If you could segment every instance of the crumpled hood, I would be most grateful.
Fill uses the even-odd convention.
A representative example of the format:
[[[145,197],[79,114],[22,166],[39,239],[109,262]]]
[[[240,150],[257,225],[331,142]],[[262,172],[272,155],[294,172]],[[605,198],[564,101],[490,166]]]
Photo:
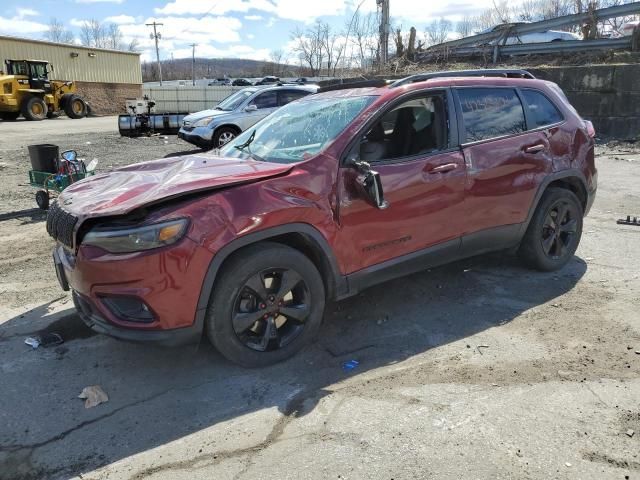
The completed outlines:
[[[125,214],[137,208],[183,195],[244,183],[283,174],[291,169],[293,165],[288,165],[230,158],[218,157],[211,154],[195,154],[152,161],[131,165],[91,177],[71,185],[61,193],[57,202],[66,210],[80,218],[96,217]]]
[[[213,109],[208,109],[210,110],[205,110],[191,114],[186,116],[183,121],[188,124],[192,124],[204,118],[214,116],[219,116],[231,113],[231,112],[223,110]]]

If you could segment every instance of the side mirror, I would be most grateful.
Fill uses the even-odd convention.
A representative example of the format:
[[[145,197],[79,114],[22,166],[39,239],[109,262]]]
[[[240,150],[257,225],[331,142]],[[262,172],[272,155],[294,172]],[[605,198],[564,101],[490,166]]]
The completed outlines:
[[[62,152],[61,157],[65,160],[69,162],[72,162],[76,160],[77,156],[77,152],[74,150],[69,150]]]
[[[360,188],[366,197],[380,210],[388,208],[389,204],[384,198],[384,195],[382,183],[380,175],[377,171],[371,170],[370,164],[366,162],[353,159],[351,159],[348,163],[360,173],[356,180]]]
[[[245,109],[244,108],[245,112],[253,112],[258,110],[257,106],[254,104],[250,104],[252,105],[248,105]]]

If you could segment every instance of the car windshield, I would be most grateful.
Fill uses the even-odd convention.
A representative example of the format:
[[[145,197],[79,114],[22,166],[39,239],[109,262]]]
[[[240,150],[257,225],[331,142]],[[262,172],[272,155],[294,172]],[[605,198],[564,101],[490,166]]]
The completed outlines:
[[[254,93],[253,91],[249,90],[241,90],[231,95],[226,98],[215,107],[216,109],[226,111],[230,111],[234,110],[242,104],[248,97]]]
[[[365,107],[371,104],[375,98],[374,96],[361,96],[359,97],[331,98],[310,99],[303,102],[293,102],[281,108],[224,146],[220,151],[223,156],[237,158],[251,158],[274,163],[296,163],[307,159],[325,149]]]

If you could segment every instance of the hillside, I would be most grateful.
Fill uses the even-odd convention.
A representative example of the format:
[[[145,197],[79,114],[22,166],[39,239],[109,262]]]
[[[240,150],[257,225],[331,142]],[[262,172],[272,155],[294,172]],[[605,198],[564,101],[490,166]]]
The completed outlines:
[[[272,62],[233,58],[196,58],[195,78],[238,77],[258,77],[267,75],[290,76],[297,75],[298,67],[291,65],[276,64]],[[161,62],[162,67],[163,79],[168,80],[186,79],[191,78],[192,70],[192,58],[183,58],[172,60],[165,60]],[[143,62],[142,66],[143,82],[157,80],[156,62]]]

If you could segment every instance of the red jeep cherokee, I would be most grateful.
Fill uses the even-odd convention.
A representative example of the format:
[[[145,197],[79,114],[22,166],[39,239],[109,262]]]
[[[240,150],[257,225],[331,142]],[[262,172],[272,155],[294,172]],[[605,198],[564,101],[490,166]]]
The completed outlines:
[[[142,163],[121,168],[75,184],[64,191],[48,213],[47,230],[58,242],[53,255],[62,289],[71,289],[78,313],[92,329],[123,339],[176,344],[199,339],[203,330],[222,355],[244,366],[260,366],[283,360],[307,344],[319,330],[326,301],[345,298],[379,282],[480,253],[516,247],[527,266],[546,271],[560,269],[574,254],[582,233],[583,218],[593,202],[597,183],[592,125],[580,117],[555,84],[530,78],[479,77],[476,71],[458,78],[434,73],[375,88],[336,89],[312,95],[281,108],[218,151]]]

